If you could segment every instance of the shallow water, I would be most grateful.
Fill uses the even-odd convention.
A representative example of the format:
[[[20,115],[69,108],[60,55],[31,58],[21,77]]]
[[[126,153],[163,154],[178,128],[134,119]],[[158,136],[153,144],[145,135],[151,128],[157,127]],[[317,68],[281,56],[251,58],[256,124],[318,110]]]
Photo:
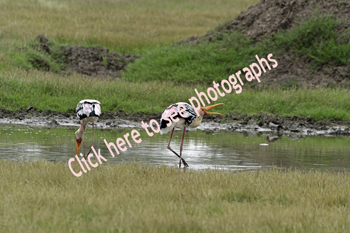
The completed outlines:
[[[247,169],[252,170],[274,166],[288,168],[297,168],[303,170],[328,170],[337,171],[350,170],[350,158],[348,154],[350,147],[350,137],[307,137],[294,139],[282,136],[272,143],[266,139],[277,135],[260,136],[244,132],[218,131],[220,132],[195,130],[186,132],[184,143],[183,157],[192,169],[198,169],[215,168],[229,170]],[[74,133],[78,127],[40,128],[36,127],[4,124],[0,126],[0,158],[26,161],[43,158],[52,161],[62,161],[66,162],[73,157],[75,149]],[[140,133],[141,143],[135,143],[129,135],[129,140],[132,147],[126,146],[127,150],[113,157],[105,145],[104,141],[116,143],[116,138],[123,138],[126,133],[130,133],[133,128],[117,129],[96,129],[95,130],[95,148],[101,150],[100,154],[107,159],[107,163],[115,163],[135,161],[140,161],[154,165],[178,166],[179,160],[173,153],[166,149],[170,134],[149,136],[143,129],[137,129]],[[171,147],[178,153],[181,141],[182,130],[174,132]],[[92,131],[89,125],[85,135],[85,153],[87,153],[92,141]],[[84,151],[83,146],[79,152]]]

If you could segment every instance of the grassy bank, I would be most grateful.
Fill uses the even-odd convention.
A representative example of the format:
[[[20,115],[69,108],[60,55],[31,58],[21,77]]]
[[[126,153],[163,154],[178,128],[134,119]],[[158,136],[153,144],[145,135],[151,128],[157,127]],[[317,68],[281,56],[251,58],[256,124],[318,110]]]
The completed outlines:
[[[95,98],[102,102],[102,112],[112,112],[122,109],[130,113],[140,112],[149,113],[160,113],[173,102],[187,101],[196,94],[195,89],[206,92],[207,88],[213,85],[197,84],[188,85],[175,83],[170,81],[161,83],[154,81],[145,83],[131,82],[119,80],[97,80],[93,78],[86,78],[79,76],[70,76],[64,77],[51,73],[36,71],[16,71],[0,73],[0,83],[2,90],[0,94],[0,106],[11,111],[30,106],[34,106],[39,110],[49,109],[61,112],[74,112],[77,103],[83,98]],[[261,111],[274,114],[286,115],[309,116],[316,120],[331,119],[350,120],[349,91],[344,89],[316,89],[312,90],[300,89],[291,89],[287,90],[277,89],[254,90],[243,86],[242,94],[231,93],[217,99],[216,103],[223,102],[224,106],[217,107],[218,111],[226,114],[232,112],[241,114],[246,113],[250,115]]]
[[[156,168],[138,164],[123,164],[98,167],[79,178],[73,177],[66,164],[41,161],[27,164],[0,160],[0,175],[2,179],[0,186],[0,231],[7,232],[140,232],[320,232],[348,232],[350,228],[349,200],[350,192],[349,173],[310,172],[304,173],[297,171],[284,172],[277,170],[261,171],[257,173],[240,172],[234,173],[224,173],[216,170],[197,172],[164,167]]]

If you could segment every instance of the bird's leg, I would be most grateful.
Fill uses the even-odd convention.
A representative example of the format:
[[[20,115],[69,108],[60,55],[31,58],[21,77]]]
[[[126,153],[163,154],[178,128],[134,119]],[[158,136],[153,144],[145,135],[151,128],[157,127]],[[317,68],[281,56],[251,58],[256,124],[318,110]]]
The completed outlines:
[[[92,122],[92,146],[94,146],[94,122]]]
[[[179,165],[179,169],[181,167],[181,163],[182,155],[183,144],[185,133],[186,127],[184,127],[183,133],[182,140],[180,148],[180,156]],[[186,166],[185,163],[184,165]]]
[[[84,157],[86,160],[87,158],[87,157],[91,151],[93,146],[94,146],[94,122],[92,122],[92,132],[93,130],[92,137],[92,146],[89,151]]]
[[[173,134],[175,128],[173,128],[169,142],[167,148],[170,150],[176,155],[180,158],[180,156],[173,150],[172,149],[170,146],[170,144]],[[184,159],[182,157],[181,159],[182,161],[187,168],[188,166],[188,165]]]
[[[85,145],[84,132],[84,123],[82,120],[82,134],[83,146],[83,150],[84,154],[82,155],[85,155]]]

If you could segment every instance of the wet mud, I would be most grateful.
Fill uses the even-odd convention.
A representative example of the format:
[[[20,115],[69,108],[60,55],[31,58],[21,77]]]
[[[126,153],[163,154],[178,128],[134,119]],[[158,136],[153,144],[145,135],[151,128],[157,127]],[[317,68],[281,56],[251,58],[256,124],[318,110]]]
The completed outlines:
[[[229,113],[225,117],[219,116],[206,116],[198,129],[210,132],[218,132],[221,130],[235,131],[262,135],[279,137],[284,136],[296,137],[313,136],[350,136],[350,121],[339,121],[335,120],[315,121],[310,117],[282,116],[263,113],[253,115]],[[0,109],[0,123],[5,124],[18,124],[32,126],[53,128],[58,127],[65,127],[70,126],[75,127],[79,127],[80,123],[75,113],[60,113],[48,110],[42,111],[34,111],[34,109],[29,107],[27,110],[20,110],[12,112]],[[125,113],[122,109],[112,113],[102,113],[95,126],[104,129],[142,128],[140,123],[143,121],[147,123],[152,119],[159,120],[161,113],[157,114],[149,114],[139,113],[131,114]]]

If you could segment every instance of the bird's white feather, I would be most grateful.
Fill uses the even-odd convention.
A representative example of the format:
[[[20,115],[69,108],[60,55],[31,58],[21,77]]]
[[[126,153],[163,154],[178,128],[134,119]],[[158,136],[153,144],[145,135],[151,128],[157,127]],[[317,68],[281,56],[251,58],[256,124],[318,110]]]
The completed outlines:
[[[197,117],[197,115],[193,107],[187,103],[183,102],[178,102],[180,103],[173,104],[168,107],[163,113],[160,122],[160,134],[165,134],[171,131],[176,127],[177,128],[182,128],[190,126],[196,121]],[[173,119],[178,122],[173,122],[171,119],[170,114],[172,114],[173,118]],[[178,107],[182,105],[185,109],[186,110],[181,110],[183,109]],[[181,113],[180,115],[179,111],[180,109]]]
[[[83,132],[86,128],[87,124],[90,122],[96,122],[100,116],[101,112],[100,102],[96,100],[90,99],[84,99],[86,100],[82,100],[77,104],[76,113],[82,124],[79,129],[75,132],[76,138],[76,139],[80,139],[82,136]]]

